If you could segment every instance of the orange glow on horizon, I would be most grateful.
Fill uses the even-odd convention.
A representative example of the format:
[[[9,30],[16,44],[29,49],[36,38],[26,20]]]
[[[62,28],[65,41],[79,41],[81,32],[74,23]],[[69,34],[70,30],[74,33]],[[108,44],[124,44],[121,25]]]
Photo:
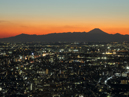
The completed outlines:
[[[85,32],[83,31],[88,32],[93,29],[87,29],[87,30],[84,28],[81,29],[77,28],[78,29],[72,28],[70,29],[66,28],[68,29],[60,28],[53,28],[49,30],[50,29],[46,30],[48,29],[37,29],[31,28],[33,29],[25,29],[27,30],[23,29],[11,29],[7,30],[3,31],[5,30],[2,31],[1,29],[0,34],[0,38],[3,38],[15,36],[23,33],[26,34],[30,34],[30,35],[34,34],[39,35],[43,35],[53,33],[61,33],[66,32],[64,33],[69,32]],[[129,33],[129,29],[125,29],[123,28],[119,29],[121,28],[117,29],[112,29],[114,28],[110,29],[103,29],[105,28],[101,29],[100,27],[101,30],[107,33],[112,34],[119,33],[123,35],[128,34],[129,34],[128,31]]]
[[[56,33],[71,32],[88,32],[93,29],[96,28],[100,28],[103,31],[107,33],[112,34],[119,33],[125,35],[125,34],[129,34],[129,28],[119,27],[120,28],[114,27],[109,27],[109,26],[108,24],[106,28],[106,25],[100,25],[97,27],[96,26],[95,24],[91,25],[86,24],[78,25],[80,24],[76,25],[71,24],[67,25],[64,25],[64,23],[61,25],[57,24],[57,25],[52,24],[50,25],[44,25],[39,23],[35,23],[34,25],[34,23],[26,24],[27,25],[23,24],[18,24],[6,23],[2,23],[4,24],[0,24],[0,38],[3,38],[15,36],[23,33],[26,34],[30,34],[43,35],[52,33]]]
[[[1,30],[0,33],[0,38],[3,38],[15,36],[23,33],[26,34],[30,34],[30,35],[34,34],[39,35],[43,35],[52,33],[56,33],[71,32],[85,32],[83,31],[88,32],[93,29],[95,28],[88,28],[86,29],[82,27],[83,28],[63,28],[65,27],[58,28],[54,27],[56,28],[47,29],[37,28],[23,29],[17,29],[19,28],[11,29]],[[100,28],[101,30],[107,33],[112,34],[119,33],[125,35],[125,34],[129,34],[128,31],[129,33],[129,29],[120,28],[116,29],[118,28],[108,28],[110,29],[104,28]]]

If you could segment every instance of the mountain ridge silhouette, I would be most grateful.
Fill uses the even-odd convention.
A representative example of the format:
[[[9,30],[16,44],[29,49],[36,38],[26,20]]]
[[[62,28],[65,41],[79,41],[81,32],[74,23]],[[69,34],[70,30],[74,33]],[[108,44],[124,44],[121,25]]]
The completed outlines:
[[[98,28],[96,28],[88,32],[75,32],[71,33],[73,32],[58,33],[54,33],[43,35],[37,35],[35,34],[31,35],[22,33],[22,34],[17,35],[13,37],[4,38],[0,39],[0,42],[37,42],[35,41],[42,42],[59,42],[57,41],[66,42],[72,42],[76,41],[81,42],[116,42],[129,41],[129,35],[122,35],[118,33],[114,34],[109,34],[105,32]]]

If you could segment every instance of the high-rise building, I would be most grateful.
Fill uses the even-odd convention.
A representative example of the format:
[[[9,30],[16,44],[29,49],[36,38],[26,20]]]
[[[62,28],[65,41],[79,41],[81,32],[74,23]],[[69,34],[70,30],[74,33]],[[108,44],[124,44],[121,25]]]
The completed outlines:
[[[48,68],[47,70],[46,68],[46,74],[50,73],[49,72]]]

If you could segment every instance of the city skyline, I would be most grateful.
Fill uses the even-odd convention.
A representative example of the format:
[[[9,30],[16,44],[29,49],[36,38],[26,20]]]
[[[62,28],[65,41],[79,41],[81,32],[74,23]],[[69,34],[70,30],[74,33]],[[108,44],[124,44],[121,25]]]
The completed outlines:
[[[129,10],[128,4],[129,2],[128,0],[120,1],[122,0],[116,0],[112,1],[110,0],[106,1],[102,0],[92,0],[88,1],[84,0],[79,1],[77,0],[69,0],[71,1],[65,0],[66,1],[58,0],[46,0],[48,1],[40,0],[27,0],[29,1],[21,0],[23,1],[14,0],[8,1],[10,0],[6,0],[4,1],[0,1],[0,38],[2,38],[14,36],[21,34],[21,33],[30,34],[42,35],[52,33],[73,32],[87,32],[95,28],[99,28],[106,32],[110,34],[120,33],[121,34],[129,34],[129,29],[128,24],[129,26],[129,21],[128,16],[129,18],[129,13],[127,13]]]

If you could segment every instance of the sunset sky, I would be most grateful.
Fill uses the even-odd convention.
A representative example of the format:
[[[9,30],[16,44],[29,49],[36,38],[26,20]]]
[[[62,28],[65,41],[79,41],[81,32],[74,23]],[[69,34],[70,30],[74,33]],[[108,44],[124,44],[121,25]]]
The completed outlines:
[[[0,0],[0,38],[9,37],[17,35],[22,33],[29,34],[34,34],[41,35],[50,33],[75,32],[87,32],[95,28],[99,28],[104,31],[111,34],[119,33],[122,34],[129,34],[129,0]]]

